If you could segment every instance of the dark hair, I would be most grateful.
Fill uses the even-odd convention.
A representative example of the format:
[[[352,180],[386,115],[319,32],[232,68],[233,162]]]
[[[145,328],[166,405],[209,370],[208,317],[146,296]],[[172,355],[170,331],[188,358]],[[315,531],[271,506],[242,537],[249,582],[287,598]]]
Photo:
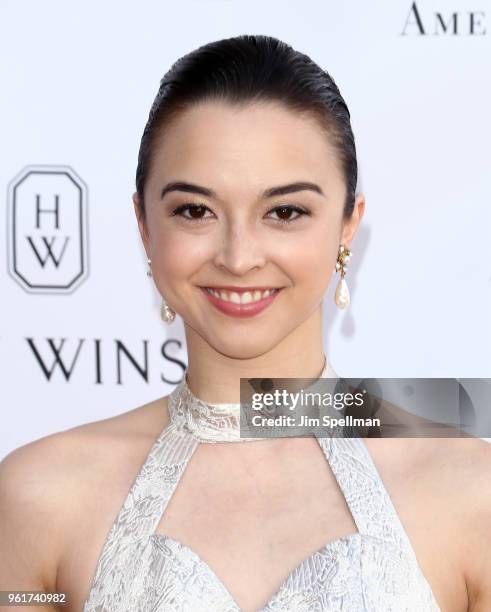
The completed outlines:
[[[141,141],[136,174],[136,188],[140,198],[143,218],[145,214],[143,193],[156,141],[167,123],[182,111],[194,104],[208,100],[223,100],[239,106],[256,101],[277,101],[293,111],[314,115],[334,146],[340,158],[342,171],[347,185],[347,191],[343,214],[345,218],[350,217],[353,210],[357,180],[357,161],[354,137],[351,127],[349,110],[332,77],[306,55],[295,50],[289,45],[273,37],[261,35],[244,35],[208,43],[187,54],[175,62],[161,80],[159,90],[151,108]]]

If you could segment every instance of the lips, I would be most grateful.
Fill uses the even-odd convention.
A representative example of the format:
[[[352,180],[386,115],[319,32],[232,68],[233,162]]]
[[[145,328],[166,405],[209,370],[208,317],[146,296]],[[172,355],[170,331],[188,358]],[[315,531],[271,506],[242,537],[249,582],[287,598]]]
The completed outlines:
[[[266,309],[276,298],[283,288],[253,287],[244,288],[230,287],[211,288],[199,287],[211,304],[221,312],[230,316],[239,317],[249,317],[254,316]],[[237,296],[234,298],[236,301],[227,301],[219,297],[216,292],[222,290],[227,291],[227,294],[233,293],[242,294],[249,291],[253,294],[257,291],[263,292],[269,289],[273,292],[265,298],[255,299],[247,303],[237,303]],[[215,295],[211,294],[207,289],[215,290]]]

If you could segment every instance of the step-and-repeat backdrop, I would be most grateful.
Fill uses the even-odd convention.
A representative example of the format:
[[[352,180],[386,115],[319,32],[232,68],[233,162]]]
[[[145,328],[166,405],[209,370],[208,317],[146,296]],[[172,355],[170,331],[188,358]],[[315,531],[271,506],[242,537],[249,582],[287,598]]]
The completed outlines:
[[[491,207],[489,177],[491,130],[491,6],[475,0],[443,0],[372,2],[202,0],[121,2],[16,0],[1,3],[0,189],[3,194],[0,221],[0,391],[1,415],[0,457],[21,444],[82,423],[112,416],[169,393],[182,376],[187,360],[181,319],[166,327],[159,318],[159,297],[146,274],[146,262],[131,203],[139,142],[160,78],[177,58],[206,42],[245,33],[274,35],[306,53],[332,74],[349,106],[357,145],[360,174],[358,189],[366,193],[366,213],[354,244],[348,280],[353,301],[348,311],[338,311],[333,302],[335,275],[324,302],[325,348],[334,369],[343,377],[491,377]]]

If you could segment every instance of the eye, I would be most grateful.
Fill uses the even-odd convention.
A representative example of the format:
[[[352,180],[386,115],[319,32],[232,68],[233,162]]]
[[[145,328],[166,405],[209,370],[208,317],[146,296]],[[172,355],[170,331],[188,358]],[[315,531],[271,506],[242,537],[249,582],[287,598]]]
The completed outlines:
[[[273,208],[269,213],[275,213],[280,217],[275,220],[281,223],[291,223],[298,219],[302,216],[312,214],[308,210],[292,205],[284,205]],[[291,218],[291,213],[297,213],[297,216]]]
[[[173,210],[172,215],[179,216],[183,218],[188,221],[195,222],[200,222],[206,220],[207,217],[203,217],[203,213],[207,210],[211,212],[209,208],[204,205],[200,204],[187,203],[179,206]],[[182,213],[189,212],[189,216]]]
[[[173,210],[172,215],[181,217],[187,221],[194,222],[204,222],[208,217],[203,215],[207,211],[212,212],[208,207],[202,204],[186,203],[179,206]],[[272,213],[277,215],[277,219],[272,219],[283,224],[289,224],[305,215],[311,215],[311,211],[292,205],[283,205],[271,209],[268,214]],[[292,219],[292,213],[297,214]]]

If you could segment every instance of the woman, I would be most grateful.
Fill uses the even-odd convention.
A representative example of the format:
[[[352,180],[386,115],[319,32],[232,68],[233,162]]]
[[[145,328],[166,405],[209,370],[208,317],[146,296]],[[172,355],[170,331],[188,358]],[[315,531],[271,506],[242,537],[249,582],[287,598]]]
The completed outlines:
[[[70,610],[347,610],[482,611],[491,609],[490,545],[489,522],[491,518],[490,447],[475,439],[351,439],[314,437],[240,438],[238,379],[273,377],[317,379],[335,376],[322,350],[321,302],[335,269],[344,277],[351,244],[365,209],[364,195],[356,194],[357,162],[348,109],[332,78],[309,58],[272,37],[244,36],[212,43],[180,59],[163,79],[140,144],[134,206],[152,278],[163,298],[162,317],[170,323],[177,312],[184,319],[188,356],[187,376],[170,395],[122,415],[48,436],[14,451],[3,462],[0,474],[2,538],[0,588],[68,592]],[[342,283],[335,297],[339,308],[349,304],[348,287]]]

